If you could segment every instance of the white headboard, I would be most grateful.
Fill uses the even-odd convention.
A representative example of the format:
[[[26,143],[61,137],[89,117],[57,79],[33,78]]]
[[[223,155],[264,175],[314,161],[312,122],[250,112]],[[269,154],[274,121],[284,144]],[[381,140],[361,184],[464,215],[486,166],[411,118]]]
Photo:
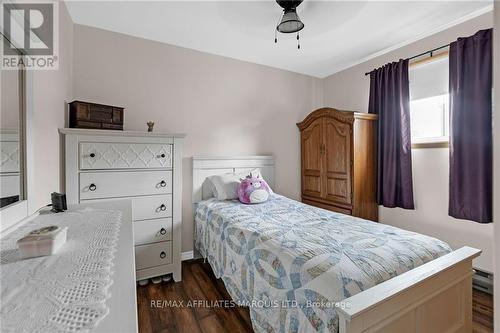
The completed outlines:
[[[192,199],[194,204],[201,201],[204,196],[204,187],[203,185],[206,178],[213,175],[222,174],[230,172],[239,172],[243,173],[251,171],[252,169],[259,168],[263,177],[268,183],[270,187],[274,189],[274,156],[230,156],[226,157],[208,156],[195,156],[192,158],[193,172],[193,192]]]

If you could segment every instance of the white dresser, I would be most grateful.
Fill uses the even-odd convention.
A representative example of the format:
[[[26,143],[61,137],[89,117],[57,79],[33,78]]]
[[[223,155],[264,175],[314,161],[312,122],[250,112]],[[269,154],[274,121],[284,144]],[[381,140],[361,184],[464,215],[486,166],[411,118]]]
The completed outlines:
[[[181,281],[181,229],[182,219],[181,215],[182,179],[182,142],[184,135],[126,131],[73,129],[59,129],[65,138],[66,191],[68,203],[79,203],[124,198],[132,199],[132,210],[135,252],[136,274],[137,280],[172,273],[175,281]]]

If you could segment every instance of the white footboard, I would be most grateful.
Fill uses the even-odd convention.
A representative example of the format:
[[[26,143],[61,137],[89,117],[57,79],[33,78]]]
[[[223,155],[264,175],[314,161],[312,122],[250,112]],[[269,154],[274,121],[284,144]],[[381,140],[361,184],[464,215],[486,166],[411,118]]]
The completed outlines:
[[[398,333],[404,332],[421,333],[472,332],[472,260],[480,255],[481,251],[470,247],[463,247],[459,249],[353,296],[345,300],[346,308],[338,310],[339,315],[340,333],[359,333],[363,332]]]

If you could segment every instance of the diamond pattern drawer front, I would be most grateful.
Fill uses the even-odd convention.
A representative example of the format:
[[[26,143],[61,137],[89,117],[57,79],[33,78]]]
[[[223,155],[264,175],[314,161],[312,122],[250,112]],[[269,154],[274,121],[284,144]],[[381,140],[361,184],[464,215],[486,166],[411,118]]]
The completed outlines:
[[[138,270],[157,266],[169,264],[172,262],[172,245],[170,241],[151,244],[135,246],[135,255],[136,269]]]
[[[118,171],[116,172],[92,172],[80,173],[80,200],[93,199],[101,199],[114,197],[118,198],[123,197],[162,194],[168,194],[172,193],[172,171]]]
[[[162,218],[171,217],[172,215],[172,195],[167,195],[147,196],[141,197],[137,197],[132,199],[133,220],[141,220]]]
[[[0,145],[1,158],[0,161],[0,172],[4,173],[9,172],[20,172],[19,147],[19,142],[15,142],[3,141]]]
[[[164,241],[172,240],[172,218],[165,218],[163,219],[147,220],[141,221],[137,221],[133,222],[134,238],[134,244],[139,245],[159,242]]]
[[[147,168],[172,168],[172,144],[134,143],[110,143],[82,142],[80,145],[80,169],[84,170],[101,169],[124,169]]]

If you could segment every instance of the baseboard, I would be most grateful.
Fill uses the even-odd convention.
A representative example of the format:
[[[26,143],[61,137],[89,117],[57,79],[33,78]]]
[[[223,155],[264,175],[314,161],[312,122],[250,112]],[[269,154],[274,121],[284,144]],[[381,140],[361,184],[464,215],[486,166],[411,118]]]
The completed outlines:
[[[193,251],[185,251],[187,252],[182,252],[181,255],[181,261],[190,260],[194,258],[194,255]]]

